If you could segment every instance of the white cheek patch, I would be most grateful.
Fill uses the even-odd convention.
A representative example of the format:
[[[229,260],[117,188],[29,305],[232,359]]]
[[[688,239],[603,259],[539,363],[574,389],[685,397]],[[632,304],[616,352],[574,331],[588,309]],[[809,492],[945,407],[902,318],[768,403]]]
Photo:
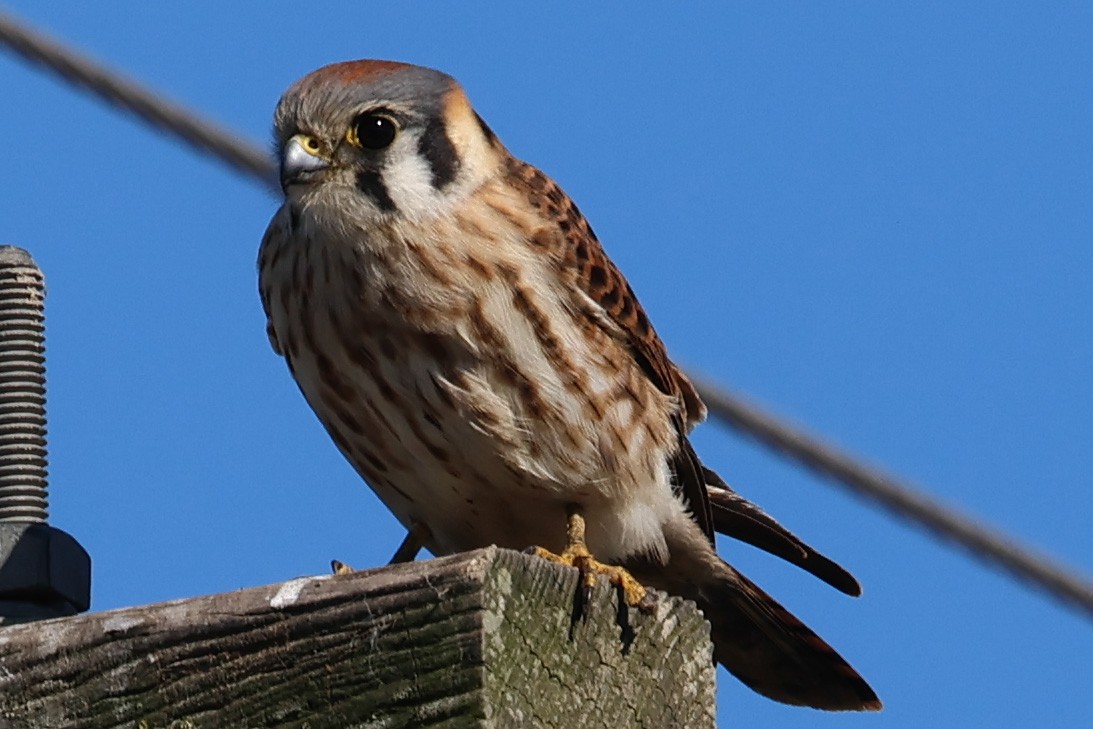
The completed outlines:
[[[433,185],[433,174],[427,162],[418,152],[418,135],[402,134],[392,149],[382,172],[381,177],[389,196],[394,203],[399,213],[406,218],[419,220],[435,216],[446,211],[451,204],[450,195],[441,193]]]

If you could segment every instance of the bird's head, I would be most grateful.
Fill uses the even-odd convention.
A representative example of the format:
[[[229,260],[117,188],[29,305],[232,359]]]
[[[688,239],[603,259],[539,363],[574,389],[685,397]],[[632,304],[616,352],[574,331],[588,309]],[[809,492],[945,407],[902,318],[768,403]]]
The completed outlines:
[[[495,173],[504,151],[484,122],[476,115],[459,84],[447,74],[431,69],[389,61],[361,60],[328,65],[297,81],[282,97],[275,112],[275,144],[280,163],[280,182],[288,200],[326,199],[333,195],[374,219],[397,216],[420,220],[444,213]]]

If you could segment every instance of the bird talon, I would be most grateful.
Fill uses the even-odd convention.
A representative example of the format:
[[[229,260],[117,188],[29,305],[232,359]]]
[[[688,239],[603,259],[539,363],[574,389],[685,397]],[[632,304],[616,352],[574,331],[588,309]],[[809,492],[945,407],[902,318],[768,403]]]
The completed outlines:
[[[578,614],[583,618],[587,616],[587,608],[591,603],[593,595],[593,585],[588,585],[586,584],[580,592]]]
[[[636,606],[639,611],[647,615],[653,614],[656,610],[659,599],[658,595],[652,591],[646,590],[645,594]]]
[[[648,603],[651,594],[625,568],[600,562],[593,557],[584,540],[584,520],[574,509],[569,516],[567,530],[567,546],[560,555],[538,546],[528,548],[527,553],[536,555],[549,561],[579,569],[582,585],[580,594],[582,607],[590,603],[598,575],[605,575],[611,584],[619,589],[625,604],[648,612],[652,603]]]
[[[610,567],[606,565],[600,565],[612,570],[609,576],[611,583],[621,591],[627,604],[633,607],[642,607],[645,603],[650,594],[630,573],[620,567]]]

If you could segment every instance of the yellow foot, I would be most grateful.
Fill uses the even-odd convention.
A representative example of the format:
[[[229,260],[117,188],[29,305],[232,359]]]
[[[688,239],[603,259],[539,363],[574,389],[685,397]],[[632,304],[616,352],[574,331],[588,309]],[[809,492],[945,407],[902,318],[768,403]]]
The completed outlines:
[[[582,593],[582,604],[587,604],[598,575],[605,575],[611,584],[620,589],[627,605],[647,610],[651,609],[653,605],[652,597],[645,587],[625,569],[619,566],[605,564],[596,560],[588,549],[585,540],[585,523],[583,517],[575,510],[571,510],[568,516],[567,527],[567,546],[560,555],[538,546],[531,548],[530,552],[549,561],[578,568],[580,574],[583,588]]]
[[[337,560],[332,560],[331,563],[333,574],[338,575],[349,574],[356,571],[351,567]]]

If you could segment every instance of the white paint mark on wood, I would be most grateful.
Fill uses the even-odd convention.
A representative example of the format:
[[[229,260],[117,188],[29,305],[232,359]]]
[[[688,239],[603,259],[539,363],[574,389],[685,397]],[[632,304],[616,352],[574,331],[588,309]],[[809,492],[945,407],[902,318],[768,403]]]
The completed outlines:
[[[309,577],[303,577],[292,580],[286,582],[281,585],[275,595],[269,600],[269,606],[275,609],[283,609],[295,604],[305,586],[313,579]]]
[[[102,625],[103,631],[108,634],[119,633],[123,633],[133,628],[140,626],[145,622],[140,618],[129,615],[121,614],[112,616],[105,620]]]

